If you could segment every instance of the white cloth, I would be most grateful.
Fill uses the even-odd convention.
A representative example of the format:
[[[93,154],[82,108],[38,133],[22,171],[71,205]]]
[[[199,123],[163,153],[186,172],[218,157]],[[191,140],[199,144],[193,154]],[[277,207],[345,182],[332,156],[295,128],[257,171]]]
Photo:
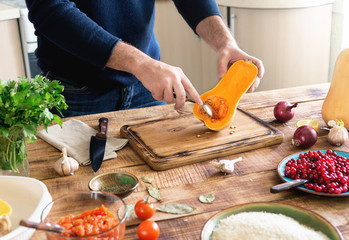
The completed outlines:
[[[73,119],[63,122],[63,128],[56,124],[47,128],[48,132],[44,129],[39,132],[38,136],[45,141],[60,150],[64,147],[67,149],[67,155],[75,159],[82,165],[89,165],[91,162],[89,158],[89,152],[90,142],[91,136],[95,136],[98,131],[79,120],[75,119]],[[116,151],[121,149],[127,144],[128,140],[126,139],[110,137],[108,135],[107,139],[105,152],[104,156],[104,160],[118,157]]]

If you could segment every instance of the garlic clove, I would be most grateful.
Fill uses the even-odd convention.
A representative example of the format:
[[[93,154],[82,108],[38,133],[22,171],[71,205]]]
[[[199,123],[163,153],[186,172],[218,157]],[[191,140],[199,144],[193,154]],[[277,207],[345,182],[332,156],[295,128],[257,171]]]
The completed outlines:
[[[78,161],[73,158],[67,156],[67,152],[65,147],[63,147],[62,152],[62,154],[63,156],[55,162],[54,167],[55,171],[61,176],[65,176],[72,175],[78,170],[79,166],[79,165]]]
[[[234,170],[234,164],[237,162],[242,160],[242,157],[239,157],[239,158],[231,160],[225,160],[227,159],[216,161],[211,161],[210,164],[220,170],[221,172],[226,173],[232,173]]]
[[[234,164],[226,163],[228,164],[224,164],[222,169],[224,170],[221,172],[228,173],[233,173],[233,172],[235,168],[234,169]]]
[[[328,122],[328,126],[332,128],[336,126],[337,125],[336,122],[337,121],[331,120],[329,121]]]
[[[338,121],[330,120],[328,123],[328,125],[332,127],[329,132],[327,138],[329,142],[333,145],[339,146],[345,143],[348,139],[348,132],[346,128],[344,126],[344,122],[342,121]]]

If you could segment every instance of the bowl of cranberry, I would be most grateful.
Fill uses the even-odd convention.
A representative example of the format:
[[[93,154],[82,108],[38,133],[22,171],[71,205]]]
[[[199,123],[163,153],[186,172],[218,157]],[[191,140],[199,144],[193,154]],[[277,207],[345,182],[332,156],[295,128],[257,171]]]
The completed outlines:
[[[93,192],[79,192],[62,196],[54,200],[45,207],[41,215],[41,221],[47,223],[60,225],[68,231],[63,233],[46,232],[47,240],[90,239],[98,239],[111,240],[122,239],[124,238],[126,223],[126,205],[122,199],[110,193],[98,192],[91,191]]]
[[[297,187],[299,190],[318,195],[333,197],[345,197],[349,196],[348,188],[349,188],[349,152],[337,151],[326,149],[328,150],[305,151],[290,155],[282,160],[279,164],[277,170],[280,177],[284,182],[289,182],[298,179],[306,179],[307,182]]]

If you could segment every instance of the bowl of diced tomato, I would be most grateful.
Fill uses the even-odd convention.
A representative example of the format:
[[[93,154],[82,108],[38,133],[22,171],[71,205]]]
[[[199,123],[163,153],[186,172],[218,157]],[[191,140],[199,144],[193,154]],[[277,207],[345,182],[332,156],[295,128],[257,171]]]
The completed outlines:
[[[92,191],[90,192],[78,192],[62,196],[54,200],[45,207],[41,215],[41,221],[52,224],[57,224],[68,230],[68,232],[60,233],[50,232],[46,232],[47,240],[51,240],[89,239],[90,240],[98,239],[111,240],[120,240],[124,238],[126,223],[126,204],[122,199],[112,194],[103,192]]]

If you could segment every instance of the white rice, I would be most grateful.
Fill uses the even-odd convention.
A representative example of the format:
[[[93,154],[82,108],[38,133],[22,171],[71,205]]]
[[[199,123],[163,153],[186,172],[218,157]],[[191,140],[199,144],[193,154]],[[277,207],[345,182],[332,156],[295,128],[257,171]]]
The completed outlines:
[[[301,224],[293,218],[280,214],[261,212],[242,212],[228,217],[221,220],[213,231],[211,238],[213,240],[232,240],[236,239],[241,240],[293,240],[331,240],[321,232],[312,229],[306,226]]]

